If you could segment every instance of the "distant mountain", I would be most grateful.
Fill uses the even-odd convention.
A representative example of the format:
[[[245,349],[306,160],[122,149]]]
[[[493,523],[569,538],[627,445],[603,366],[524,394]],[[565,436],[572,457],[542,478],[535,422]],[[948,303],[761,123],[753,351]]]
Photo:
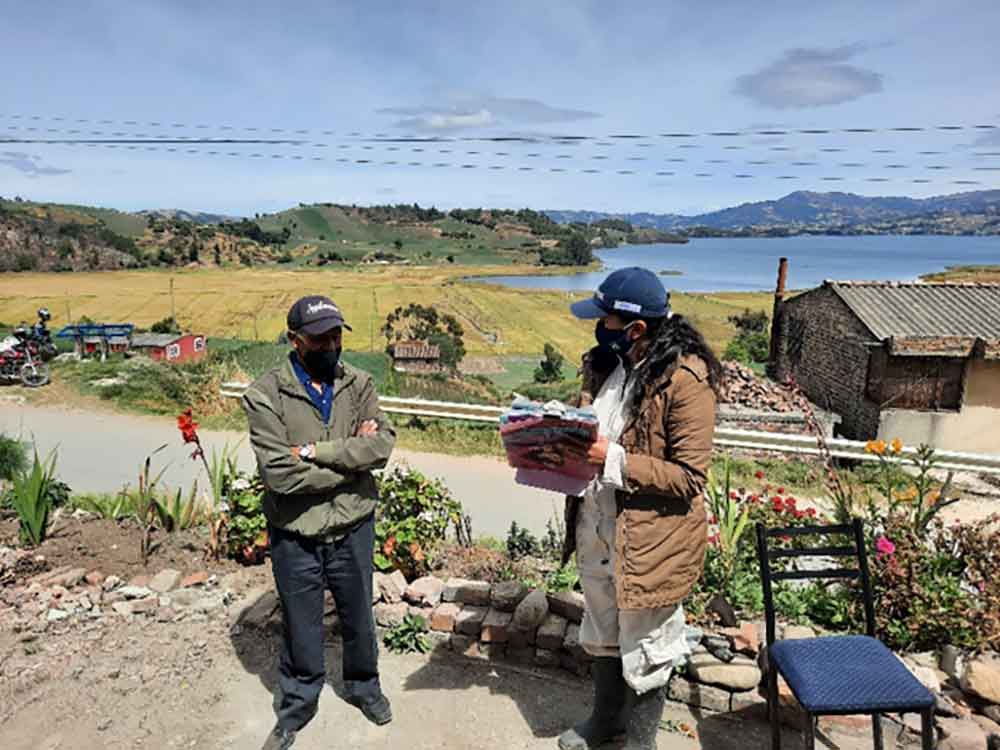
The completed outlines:
[[[230,216],[196,211],[189,211],[181,209],[152,209],[135,212],[137,215],[145,217],[152,216],[162,219],[172,219],[191,222],[191,223],[203,225],[212,225],[219,224],[226,221],[238,221],[241,217]]]
[[[822,193],[806,191],[796,191],[776,200],[748,203],[718,211],[693,216],[643,213],[611,214],[583,211],[545,211],[553,219],[562,223],[577,222],[591,223],[603,219],[620,218],[634,225],[667,230],[676,230],[700,227],[723,230],[733,230],[751,228],[842,228],[870,224],[883,225],[897,220],[929,217],[945,214],[962,216],[981,215],[996,218],[1000,213],[1000,190],[968,192],[922,199],[903,197],[869,197],[839,192]]]

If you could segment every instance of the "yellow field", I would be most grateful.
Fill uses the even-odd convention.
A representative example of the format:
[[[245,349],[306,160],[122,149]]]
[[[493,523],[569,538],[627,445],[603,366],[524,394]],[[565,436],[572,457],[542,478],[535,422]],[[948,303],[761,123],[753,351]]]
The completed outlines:
[[[538,354],[549,341],[568,357],[575,358],[591,345],[593,324],[574,320],[566,306],[583,295],[564,292],[527,291],[461,282],[463,275],[537,272],[537,267],[499,267],[431,268],[369,267],[345,270],[222,269],[55,274],[0,274],[0,321],[6,323],[33,322],[36,308],[46,306],[52,311],[54,328],[83,316],[102,322],[130,322],[143,327],[171,315],[172,308],[184,328],[209,335],[273,341],[284,328],[285,314],[292,301],[303,294],[320,293],[330,296],[341,306],[354,331],[345,335],[345,347],[352,350],[381,350],[384,346],[379,330],[393,308],[413,302],[436,307],[459,318],[466,330],[466,347],[470,355]],[[672,295],[674,309],[692,318],[714,346],[722,347],[734,331],[725,318],[745,307],[770,311],[771,297],[766,294],[729,293],[710,295]]]

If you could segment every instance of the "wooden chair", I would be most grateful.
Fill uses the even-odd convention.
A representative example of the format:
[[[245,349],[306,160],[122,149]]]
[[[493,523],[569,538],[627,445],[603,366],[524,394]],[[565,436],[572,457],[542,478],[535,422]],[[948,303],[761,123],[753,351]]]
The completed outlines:
[[[871,715],[875,750],[884,750],[880,716],[885,713],[920,713],[922,717],[922,750],[933,750],[935,743],[933,723],[934,697],[926,687],[916,679],[896,655],[875,637],[875,617],[862,523],[856,518],[852,524],[780,528],[768,528],[761,524],[756,525],[757,548],[761,571],[766,617],[768,704],[773,750],[780,750],[780,729],[778,679],[783,676],[807,715],[806,750],[814,750],[817,717],[823,715]],[[859,579],[863,589],[867,634],[776,641],[772,585],[774,581],[804,579]],[[809,570],[772,571],[772,561],[796,557],[856,558],[858,567]],[[849,536],[853,542],[846,546],[823,546],[801,549],[769,548],[770,538],[806,536]]]

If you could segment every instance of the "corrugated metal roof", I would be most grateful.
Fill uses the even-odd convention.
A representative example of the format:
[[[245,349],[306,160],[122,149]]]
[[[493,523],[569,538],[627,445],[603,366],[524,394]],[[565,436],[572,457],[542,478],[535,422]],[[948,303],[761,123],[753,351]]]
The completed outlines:
[[[160,334],[148,333],[146,334],[137,334],[133,336],[132,343],[132,347],[152,347],[156,348],[168,346],[183,337],[183,334]]]
[[[830,286],[835,292],[880,341],[890,338],[927,338],[952,337],[990,340],[1000,338],[1000,284],[839,281],[828,281],[824,284]]]
[[[401,342],[394,345],[393,352],[394,359],[438,359],[440,356],[440,349],[438,345],[428,344],[417,341]]]

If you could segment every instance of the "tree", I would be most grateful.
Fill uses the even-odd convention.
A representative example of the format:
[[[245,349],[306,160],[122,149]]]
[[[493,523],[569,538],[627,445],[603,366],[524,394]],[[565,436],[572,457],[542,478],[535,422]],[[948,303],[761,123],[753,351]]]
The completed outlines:
[[[188,259],[190,263],[196,263],[200,262],[200,250],[198,244],[192,241],[189,251]]]
[[[729,316],[728,320],[737,330],[737,334],[727,347],[723,354],[723,359],[736,361],[749,365],[764,363],[768,360],[770,345],[768,330],[769,319],[766,313],[762,311],[754,312],[747,309],[737,315]]]
[[[550,343],[546,343],[544,347],[544,358],[540,361],[539,365],[534,372],[534,381],[538,383],[548,383],[557,382],[563,379],[562,369],[565,359],[561,353]]]
[[[391,355],[395,343],[402,340],[411,339],[421,341],[438,346],[440,351],[440,364],[453,370],[465,356],[464,329],[458,320],[450,314],[439,314],[433,306],[425,306],[412,303],[406,307],[398,307],[388,315],[382,330],[387,342],[386,352]]]
[[[150,332],[164,334],[177,334],[181,333],[181,329],[174,317],[170,316],[154,323],[150,328]]]
[[[395,239],[393,242],[393,245],[397,251],[401,250],[403,246],[403,242],[399,239]]]
[[[543,248],[540,252],[540,262],[544,265],[588,265],[593,259],[590,243],[584,235],[578,232],[574,232],[567,237],[559,241],[558,247],[552,248]]]
[[[213,254],[213,258],[215,265],[219,266],[223,265],[222,264],[221,250],[217,242],[214,247]]]

